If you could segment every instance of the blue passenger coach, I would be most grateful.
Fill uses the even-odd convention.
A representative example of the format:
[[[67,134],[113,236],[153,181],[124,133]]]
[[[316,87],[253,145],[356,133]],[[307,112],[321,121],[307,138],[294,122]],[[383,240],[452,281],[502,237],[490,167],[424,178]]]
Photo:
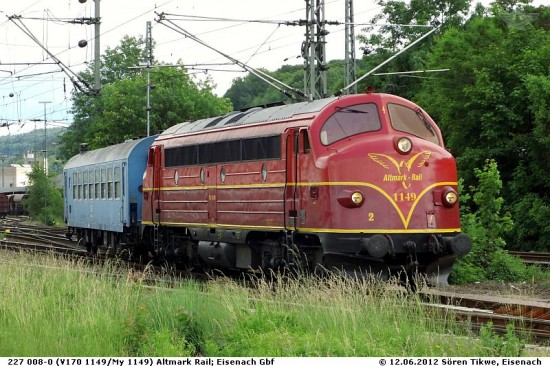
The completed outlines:
[[[84,145],[80,153],[69,160],[64,168],[64,207],[65,221],[69,229],[68,233],[69,237],[76,233],[78,240],[83,242],[89,250],[96,252],[98,246],[103,245],[113,250],[118,250],[121,243],[133,244],[132,241],[137,239],[141,222],[142,203],[141,190],[143,175],[146,167],[148,150],[156,136],[152,136],[143,139],[129,140],[123,143],[95,150],[89,152]]]

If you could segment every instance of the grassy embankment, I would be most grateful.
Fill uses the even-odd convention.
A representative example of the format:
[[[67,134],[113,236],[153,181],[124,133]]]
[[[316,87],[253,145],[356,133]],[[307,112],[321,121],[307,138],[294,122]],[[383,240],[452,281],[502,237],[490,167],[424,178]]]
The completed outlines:
[[[98,268],[45,256],[0,252],[0,356],[314,356],[480,356],[515,355],[523,345],[515,336],[501,337],[488,332],[479,339],[468,337],[470,333],[436,310],[425,307],[415,296],[408,295],[395,286],[367,281],[355,281],[336,276],[320,280],[312,278],[290,281],[259,280],[255,289],[244,287],[228,279],[217,279],[205,284],[190,282],[169,288],[151,288],[143,283],[143,274],[129,272],[113,266]]]

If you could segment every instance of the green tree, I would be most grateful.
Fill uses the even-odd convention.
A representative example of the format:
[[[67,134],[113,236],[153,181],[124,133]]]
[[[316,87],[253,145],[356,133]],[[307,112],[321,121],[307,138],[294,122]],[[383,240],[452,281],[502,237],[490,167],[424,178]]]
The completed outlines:
[[[550,181],[547,173],[550,168],[548,154],[550,149],[548,107],[550,88],[548,72],[550,68],[550,34],[548,27],[550,8],[546,7],[535,8],[526,7],[522,10],[527,13],[537,12],[541,15],[533,22],[521,27],[511,26],[502,7],[495,5],[492,9],[494,16],[475,15],[463,27],[450,29],[440,36],[428,56],[428,67],[449,68],[449,72],[426,81],[416,98],[438,122],[446,138],[447,146],[457,158],[459,175],[464,178],[467,186],[472,185],[475,179],[473,167],[481,167],[488,158],[498,161],[503,187],[503,195],[506,199],[505,210],[513,213],[516,218],[515,228],[505,236],[510,247],[531,250],[550,250],[550,231],[545,222],[550,209]]]
[[[147,113],[146,101],[147,79],[144,71],[131,69],[147,59],[143,48],[144,40],[126,36],[114,50],[108,49],[102,57],[102,67],[101,71],[102,89],[99,95],[93,96],[76,91],[72,94],[74,122],[61,138],[62,144],[60,151],[65,159],[77,154],[81,143],[85,142],[93,149],[102,147],[128,139],[146,135]],[[150,105],[150,132],[155,135],[175,124],[188,120],[193,120],[228,113],[232,108],[228,100],[216,97],[212,92],[213,86],[210,81],[199,83],[192,79],[183,67],[160,67],[164,65],[156,64],[150,70]],[[83,78],[92,81],[92,68],[81,74]]]
[[[231,86],[224,96],[230,100],[236,110],[278,102],[292,102],[297,100],[283,94],[283,93],[263,80],[252,74],[249,74],[244,77],[234,79]],[[261,71],[268,74],[273,77],[296,89],[303,90],[303,68],[301,65],[295,66],[286,65],[273,72],[261,69]]]
[[[384,73],[411,71],[418,71],[427,69],[427,55],[433,45],[436,35],[451,27],[456,27],[464,22],[472,0],[413,0],[408,2],[400,0],[380,0],[376,3],[383,8],[370,22],[378,25],[364,28],[358,38],[362,45],[364,56],[358,75],[363,74],[371,70],[426,33],[434,27],[441,27],[436,33],[423,40],[384,66],[379,72]],[[372,86],[376,91],[393,93],[412,100],[422,87],[423,78],[419,78],[415,75],[398,75],[371,76],[360,83],[358,90],[362,90],[366,86]]]
[[[53,181],[49,178],[38,164],[32,165],[32,170],[29,176],[29,186],[27,191],[29,197],[25,202],[26,207],[32,220],[36,220],[48,225],[53,225],[57,222],[62,222],[63,214],[63,200],[61,192],[55,187]]]

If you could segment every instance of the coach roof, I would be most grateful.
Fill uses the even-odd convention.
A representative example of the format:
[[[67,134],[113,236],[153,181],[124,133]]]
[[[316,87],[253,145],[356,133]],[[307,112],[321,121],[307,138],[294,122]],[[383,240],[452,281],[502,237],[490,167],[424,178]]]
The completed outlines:
[[[129,159],[136,147],[142,143],[147,143],[146,139],[150,145],[155,137],[150,135],[150,137],[133,140],[128,140],[122,143],[90,151],[85,151],[71,158],[65,165],[64,169],[68,169],[85,166],[103,163],[112,161],[125,160]]]

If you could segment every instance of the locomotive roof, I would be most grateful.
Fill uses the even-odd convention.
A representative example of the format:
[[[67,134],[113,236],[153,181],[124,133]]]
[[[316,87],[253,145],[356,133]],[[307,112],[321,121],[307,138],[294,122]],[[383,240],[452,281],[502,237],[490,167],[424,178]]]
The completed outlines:
[[[265,108],[258,107],[243,111],[231,112],[222,116],[208,118],[190,122],[185,122],[172,126],[162,133],[160,137],[166,137],[172,135],[177,135],[201,131],[225,128],[226,127],[275,121],[276,120],[283,120],[291,118],[296,115],[318,112],[326,106],[338,98],[332,97],[306,102],[302,102]]]
[[[87,166],[112,161],[125,160],[129,158],[134,150],[138,145],[146,140],[152,142],[155,136],[151,136],[145,138],[133,140],[128,140],[122,143],[90,151],[84,151],[79,154],[72,157],[65,165],[64,169],[69,169],[77,167]]]

